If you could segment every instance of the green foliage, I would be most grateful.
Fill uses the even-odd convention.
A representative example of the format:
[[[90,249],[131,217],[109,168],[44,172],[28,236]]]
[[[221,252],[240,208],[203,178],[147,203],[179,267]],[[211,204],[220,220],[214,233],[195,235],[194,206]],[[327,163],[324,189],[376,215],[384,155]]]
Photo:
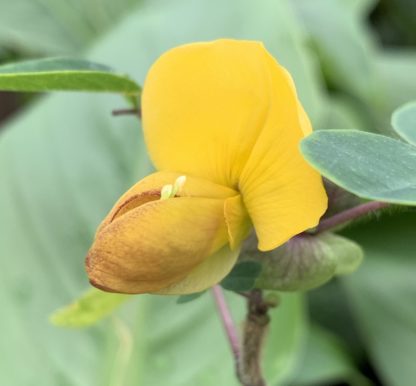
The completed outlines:
[[[230,353],[210,295],[178,306],[173,297],[136,296],[110,318],[87,330],[58,329],[49,323],[46,316],[78,295],[87,285],[83,260],[97,225],[121,193],[151,170],[136,117],[110,118],[110,111],[125,103],[121,96],[72,94],[44,98],[7,126],[0,136],[0,254],[2,271],[0,306],[2,310],[0,344],[0,384],[57,386],[173,385],[186,386],[237,385]],[[99,41],[88,57],[91,61],[108,64],[142,82],[151,63],[165,50],[182,43],[226,37],[262,40],[271,52],[293,74],[300,97],[316,128],[386,130],[393,109],[414,98],[416,62],[415,51],[385,51],[375,47],[362,21],[370,3],[366,1],[295,1],[203,0],[149,1],[131,0],[65,1],[0,0],[0,44],[12,45],[22,54],[78,54]],[[264,368],[270,385],[310,385],[338,379],[356,386],[366,384],[353,365],[362,362],[364,351],[370,352],[372,364],[386,386],[410,385],[416,376],[412,360],[416,355],[414,304],[414,214],[398,216],[387,222],[361,224],[346,235],[363,245],[368,258],[359,271],[342,280],[354,309],[351,314],[344,303],[333,312],[332,304],[340,305],[342,292],[330,306],[326,303],[319,310],[331,311],[332,330],[338,333],[338,338],[315,326],[308,335],[303,294],[284,295],[280,306],[272,311],[272,321],[264,354]],[[389,158],[396,159],[395,176],[387,175],[394,188],[400,178],[408,184],[414,181],[414,164],[408,163],[410,145],[401,144],[392,154],[390,146],[377,149],[383,157],[376,157],[372,140],[361,147],[374,158],[372,178],[380,178]],[[98,296],[78,304],[84,312],[63,311],[60,322],[84,323],[103,312],[109,304]],[[366,169],[357,157],[363,151],[343,155],[341,141],[328,157],[331,166],[335,155],[344,157],[347,177]],[[341,324],[350,332],[353,328],[350,319],[355,316],[362,333],[361,350],[351,350],[351,339],[343,339]],[[236,321],[242,320],[245,311],[242,300],[230,292],[227,296]],[[348,247],[337,241],[329,247],[342,262],[356,253],[342,254]],[[353,179],[354,187],[362,190],[365,181]],[[331,295],[333,287],[326,286],[318,290]],[[413,170],[413,175],[403,175],[404,165]],[[312,303],[312,314],[318,310]],[[398,195],[389,190],[387,196]]]
[[[204,295],[206,291],[204,291],[200,292],[186,295],[182,295],[178,297],[177,302],[177,304],[184,304],[194,300],[198,299],[203,295]]]
[[[118,306],[128,300],[130,296],[119,294],[107,293],[94,288],[91,288],[71,304],[56,311],[52,314],[50,319],[53,324],[57,326],[68,327],[85,327],[95,324],[96,322],[112,313]]]
[[[75,0],[69,0],[62,2],[51,0],[34,1],[30,0],[20,0],[16,1],[0,0],[1,9],[0,18],[0,44],[16,46],[31,53],[37,53],[53,55],[60,54],[78,53],[84,50],[131,12],[142,0],[95,0],[91,1]]]
[[[257,288],[284,291],[305,291],[320,286],[337,274],[350,273],[357,269],[363,258],[363,252],[358,244],[341,236],[329,233],[325,233],[317,235],[304,234],[296,236],[280,247],[269,252],[260,252],[254,247],[248,247],[242,258],[256,258],[263,268],[255,283]]]
[[[362,6],[358,8],[355,1],[333,0],[316,0],[312,2],[307,0],[293,0],[295,9],[303,21],[321,61],[323,70],[329,82],[367,101],[372,98],[377,98],[377,80],[374,55],[375,47],[374,40],[364,24],[363,19],[372,0],[361,0]]]
[[[416,101],[405,105],[396,110],[393,114],[392,119],[392,125],[396,132],[409,143],[416,145]]]
[[[296,294],[285,294],[281,296],[281,300],[279,306],[270,310],[271,323],[269,327],[263,355],[263,367],[267,382],[271,385],[284,385],[290,382],[296,372],[296,367],[301,358],[307,326],[305,315],[305,303],[302,295],[298,293]]]
[[[324,176],[336,184],[353,193],[363,198],[406,205],[416,205],[416,149],[412,146],[385,136],[354,131],[335,131],[327,130],[313,133],[302,141],[301,148],[303,154],[308,161],[313,166]]]
[[[56,58],[50,58],[14,63],[0,66],[0,90],[34,92],[57,91],[78,91],[101,92],[111,92],[129,95],[140,95],[141,87],[137,84],[126,75],[116,73],[109,67],[83,60],[66,59]]]
[[[415,99],[416,79],[414,75],[416,72],[416,50],[391,50],[382,52],[377,55],[377,72],[379,75],[379,81],[380,89],[384,89],[385,101],[385,109],[379,112],[379,122],[380,126],[390,126],[391,115],[393,111],[402,105]]]
[[[262,266],[259,262],[255,261],[244,261],[237,264],[227,276],[221,283],[222,287],[229,290],[234,291],[247,291],[253,288],[255,284],[257,278],[262,270]]]
[[[351,386],[360,386],[371,385],[371,383],[358,373],[354,366],[353,360],[347,348],[337,336],[316,325],[312,325],[307,337],[306,351],[303,358],[298,367],[297,374],[292,383],[298,386],[311,386],[323,384],[325,385],[329,384],[347,382]]]
[[[366,258],[360,270],[349,276],[345,276],[342,280],[346,290],[363,339],[376,367],[377,371],[388,386],[412,385],[416,375],[413,359],[416,355],[416,310],[414,306],[414,300],[416,296],[415,275],[416,269],[416,240],[414,236],[416,220],[416,213],[406,213],[389,218],[383,217],[380,221],[370,224],[362,225],[348,231],[348,236],[353,238],[362,245],[365,251]]]

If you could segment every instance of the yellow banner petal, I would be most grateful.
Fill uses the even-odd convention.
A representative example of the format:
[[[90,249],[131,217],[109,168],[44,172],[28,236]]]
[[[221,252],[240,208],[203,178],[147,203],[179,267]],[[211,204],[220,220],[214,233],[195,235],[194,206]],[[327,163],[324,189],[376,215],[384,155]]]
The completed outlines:
[[[196,43],[179,47],[167,52],[158,59],[150,70],[144,85],[142,99],[143,128],[150,155],[158,170],[171,170],[204,178],[236,189],[241,172],[267,116],[269,97],[269,76],[264,57],[264,49],[261,43],[249,41],[218,40],[210,43]]]
[[[164,54],[152,67],[145,82],[142,101],[144,132],[151,156],[157,168],[164,170],[172,170],[205,178],[239,191],[257,232],[260,250],[268,250],[277,247],[296,234],[316,225],[326,208],[326,197],[320,177],[303,159],[298,149],[300,140],[311,131],[311,125],[297,97],[294,84],[288,72],[276,63],[259,42],[228,40],[224,39],[208,43],[197,43],[178,47]]]
[[[271,97],[268,117],[240,177],[240,189],[248,212],[251,218],[259,240],[259,249],[264,251],[274,249],[295,235],[318,224],[320,218],[327,208],[327,199],[320,175],[303,159],[299,149],[299,144],[305,134],[311,131],[309,120],[297,98],[293,82],[288,74],[271,56],[267,54],[270,77],[270,93]]]

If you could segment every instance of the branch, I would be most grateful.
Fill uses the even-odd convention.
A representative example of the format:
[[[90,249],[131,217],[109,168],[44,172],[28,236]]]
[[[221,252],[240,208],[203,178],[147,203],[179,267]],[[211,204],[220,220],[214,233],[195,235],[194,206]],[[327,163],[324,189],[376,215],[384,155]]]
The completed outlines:
[[[321,221],[317,227],[314,233],[319,233],[330,230],[339,226],[347,222],[351,221],[369,214],[389,206],[391,204],[377,201],[373,201],[371,202],[365,203],[343,211]]]
[[[270,318],[268,314],[269,308],[277,305],[266,302],[263,298],[261,290],[255,289],[250,292],[250,297],[248,301],[248,311],[245,324],[243,336],[243,347],[241,355],[240,367],[239,371],[243,385],[252,386],[267,386],[262,375],[261,362],[261,357],[263,344]]]

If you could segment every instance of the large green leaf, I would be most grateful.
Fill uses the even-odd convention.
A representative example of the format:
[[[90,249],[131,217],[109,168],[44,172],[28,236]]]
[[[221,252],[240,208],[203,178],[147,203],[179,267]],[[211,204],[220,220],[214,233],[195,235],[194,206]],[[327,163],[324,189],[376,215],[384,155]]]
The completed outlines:
[[[416,145],[416,101],[405,105],[395,111],[392,116],[392,124],[396,132],[403,138],[411,144]]]
[[[362,99],[367,101],[380,99],[380,89],[377,82],[377,75],[375,69],[375,46],[373,38],[364,24],[364,19],[373,0],[361,1],[361,6],[357,7],[356,1],[334,0],[292,0],[292,4],[303,22],[308,32],[320,59],[322,68],[330,83],[357,96]]]
[[[313,166],[324,176],[341,187],[363,198],[407,205],[416,205],[416,147],[391,138],[379,135],[354,131],[335,131],[327,130],[313,133],[304,140],[301,145],[302,153],[309,162]]]
[[[415,50],[396,50],[383,51],[377,57],[377,71],[380,77],[380,83],[385,91],[385,97],[387,120],[389,120],[392,112],[398,107],[415,99],[416,79],[414,75],[416,71],[416,54]]]
[[[0,66],[0,90],[15,91],[41,92],[48,91],[76,91],[109,92],[120,93],[128,95],[139,95],[141,90],[140,86],[130,79],[127,75],[116,73],[109,67],[83,60],[73,59],[50,58],[46,59],[24,61]]]
[[[387,128],[392,133],[390,122],[392,113],[399,107],[415,99],[416,79],[413,75],[416,71],[416,54],[415,50],[401,50],[396,49],[392,50],[385,50],[377,55],[377,72],[379,76],[379,81],[380,91],[384,96],[384,108],[377,111],[378,126]]]
[[[235,386],[239,385],[235,377],[235,369],[230,348],[221,323],[214,311],[212,296],[204,296],[203,298],[178,306],[173,298],[149,298],[147,305],[136,313],[142,315],[140,325],[132,326],[132,333],[138,329],[144,329],[147,333],[137,335],[131,364],[125,378],[125,384],[157,386],[164,382],[170,386],[210,386],[214,384]],[[275,385],[281,384],[290,374],[298,360],[298,355],[304,334],[304,307],[301,295],[284,296],[280,307],[271,311],[272,320],[265,349],[264,370],[269,383]],[[231,293],[227,298],[236,321],[243,319],[245,312],[243,299]],[[238,331],[242,327],[241,323],[237,323]],[[169,324],[166,323],[166,315],[169,315]]]
[[[336,335],[332,334],[328,331],[316,325],[312,325],[310,330],[308,331],[306,349],[298,368],[292,384],[299,386],[306,386],[327,385],[339,382],[347,382],[351,386],[360,386],[369,385],[362,376],[360,376],[354,366],[353,361],[346,348]]]
[[[416,376],[416,370],[413,360],[416,356],[416,310],[415,306],[416,292],[415,278],[416,266],[416,241],[415,237],[416,221],[416,213],[406,213],[389,218],[383,217],[381,221],[355,227],[347,232],[348,236],[353,238],[363,246],[366,256],[363,264],[357,272],[343,279],[357,321],[362,333],[362,338],[367,344],[367,348],[375,363],[378,375],[382,377],[384,385],[393,386],[412,385]]]
[[[187,386],[221,384],[232,385],[235,380],[231,356],[209,295],[177,307],[174,298],[141,297],[124,306],[114,322],[106,322],[89,330],[75,331],[57,328],[49,324],[48,315],[57,308],[70,302],[88,286],[83,260],[97,225],[121,193],[151,170],[136,117],[111,118],[110,111],[124,103],[122,97],[100,94],[88,95],[73,93],[43,98],[24,115],[5,128],[0,137],[0,256],[2,268],[0,286],[0,329],[8,332],[0,336],[0,384],[19,386],[41,385],[46,386],[69,385],[73,386],[158,385],[162,384]],[[293,73],[300,87],[300,93],[310,113],[319,117],[316,81],[299,27],[283,2],[267,1],[256,3],[249,1],[160,0],[147,2],[148,6],[131,14],[126,22],[104,39],[89,56],[90,60],[108,64],[142,81],[150,65],[163,51],[181,43],[225,37],[261,39]],[[285,322],[277,332],[265,359],[272,376],[280,378],[279,372],[295,361],[303,322],[301,298],[296,296],[276,311]]]
[[[292,378],[296,371],[296,367],[301,359],[302,350],[306,335],[305,310],[304,298],[300,293],[294,294],[285,294],[280,296],[280,303],[278,307],[270,310],[271,322],[266,339],[265,348],[263,355],[263,368],[268,384],[277,386],[282,385]]]
[[[0,45],[5,45],[11,48],[37,53],[52,54],[63,54],[78,53],[87,47],[109,30],[136,7],[140,0],[94,0],[90,1],[76,0],[57,1],[53,0],[20,0],[16,1],[0,0]]]

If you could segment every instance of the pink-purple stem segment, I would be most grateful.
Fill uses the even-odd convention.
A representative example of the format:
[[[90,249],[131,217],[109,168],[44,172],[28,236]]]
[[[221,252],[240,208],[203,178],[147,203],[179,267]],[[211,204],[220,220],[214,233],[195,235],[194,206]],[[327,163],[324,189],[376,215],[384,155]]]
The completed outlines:
[[[212,289],[213,294],[218,310],[220,316],[233,353],[236,362],[238,362],[240,358],[240,343],[238,334],[233,320],[222,290],[219,285],[215,285]]]
[[[379,210],[387,207],[392,204],[376,201],[372,201],[351,208],[343,211],[332,216],[328,218],[321,220],[314,233],[319,233],[331,230],[343,224]]]

